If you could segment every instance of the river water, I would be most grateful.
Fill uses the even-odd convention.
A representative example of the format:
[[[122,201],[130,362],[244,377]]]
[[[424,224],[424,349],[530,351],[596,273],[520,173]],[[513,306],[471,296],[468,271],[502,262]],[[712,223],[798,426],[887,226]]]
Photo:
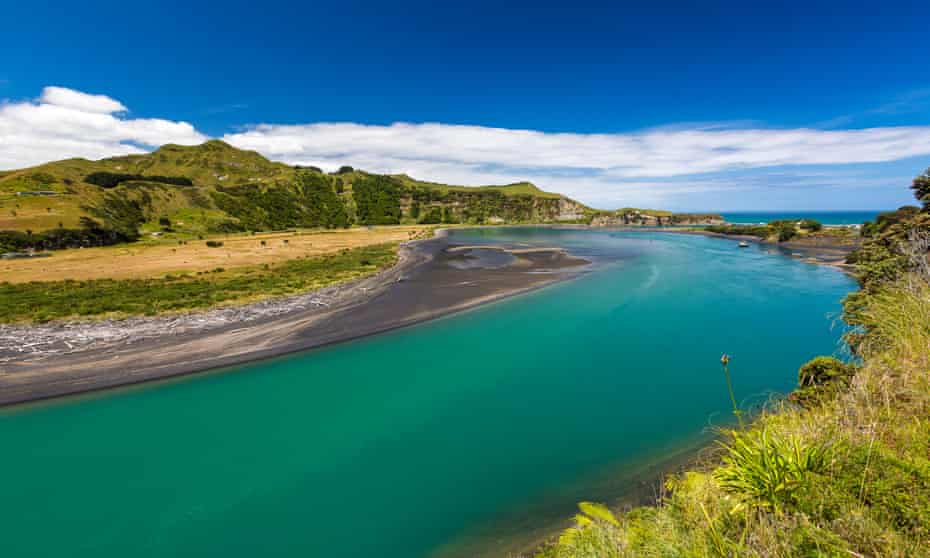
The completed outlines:
[[[730,422],[729,401],[719,363],[720,353],[729,352],[736,396],[747,406],[793,388],[798,366],[815,355],[835,353],[840,332],[834,325],[842,296],[856,285],[838,271],[793,260],[755,245],[741,249],[731,240],[677,234],[541,228],[503,228],[454,232],[462,243],[565,247],[596,262],[581,278],[460,314],[373,337],[223,371],[93,395],[7,409],[0,413],[0,471],[4,480],[0,527],[4,557],[224,556],[391,557],[502,555],[571,514],[578,499],[612,500],[623,495],[635,475],[706,439],[709,427]]]

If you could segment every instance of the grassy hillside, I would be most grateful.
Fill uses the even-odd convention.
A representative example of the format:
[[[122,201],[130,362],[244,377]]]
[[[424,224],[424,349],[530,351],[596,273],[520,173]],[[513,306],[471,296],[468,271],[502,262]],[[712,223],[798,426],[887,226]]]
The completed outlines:
[[[529,195],[543,198],[556,199],[561,198],[560,194],[543,191],[531,183],[527,182],[521,182],[507,185],[495,186],[481,186],[475,187],[457,186],[453,186],[430,182],[416,180],[406,175],[391,175],[408,186],[432,189],[436,190],[444,194],[451,191],[468,192],[477,190],[485,192],[496,191],[509,196],[522,195]]]
[[[846,297],[844,319],[852,327],[845,337],[853,357],[846,363],[820,356],[799,369],[799,388],[787,399],[768,406],[748,426],[722,432],[717,457],[666,480],[666,491],[657,505],[617,514],[601,504],[583,503],[572,527],[538,553],[542,558],[683,557],[911,557],[930,556],[930,262],[930,196],[925,192],[917,197],[926,203],[923,209],[913,207],[886,214],[864,228],[866,240],[850,259],[856,263],[861,290]],[[731,371],[738,386],[740,370]]]
[[[320,227],[339,228],[355,225],[434,223],[506,223],[576,221],[585,219],[591,210],[557,194],[543,192],[528,182],[503,186],[461,187],[418,181],[407,176],[377,175],[346,167],[331,175],[314,168],[300,168],[270,161],[256,152],[240,150],[216,139],[197,146],[166,145],[151,153],[98,160],[70,159],[0,174],[0,231],[20,232],[0,234],[0,249],[51,248],[119,242],[152,235],[186,238],[222,233]],[[82,234],[84,230],[97,228],[95,234]]]

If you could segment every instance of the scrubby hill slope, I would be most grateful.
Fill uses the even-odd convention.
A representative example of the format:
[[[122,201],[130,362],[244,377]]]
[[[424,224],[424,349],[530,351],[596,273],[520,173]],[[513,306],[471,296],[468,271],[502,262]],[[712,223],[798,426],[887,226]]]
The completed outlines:
[[[148,234],[204,235],[221,232],[275,230],[297,227],[343,227],[353,225],[416,223],[475,223],[587,222],[593,211],[565,196],[541,191],[529,182],[503,186],[464,187],[422,182],[404,175],[379,175],[344,167],[331,175],[314,168],[301,168],[271,161],[256,152],[240,150],[216,139],[197,146],[166,145],[151,153],[96,160],[70,159],[0,174],[0,231],[6,231],[1,241],[8,250],[26,247],[47,248],[125,240]],[[82,231],[96,228],[99,233],[82,238]]]

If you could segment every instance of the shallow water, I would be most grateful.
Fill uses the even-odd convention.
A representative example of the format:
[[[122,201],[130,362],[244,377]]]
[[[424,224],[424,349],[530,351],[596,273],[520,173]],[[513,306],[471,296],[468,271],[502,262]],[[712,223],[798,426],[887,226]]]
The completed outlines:
[[[532,246],[564,246],[597,262],[596,270],[577,280],[411,328],[218,373],[3,411],[0,415],[0,472],[5,480],[0,518],[3,556],[244,556],[411,557],[493,550],[553,517],[569,517],[578,498],[606,499],[623,490],[614,480],[699,440],[709,425],[727,423],[729,403],[718,360],[723,351],[733,354],[731,368],[738,397],[748,405],[793,387],[798,365],[816,355],[836,352],[839,332],[831,326],[841,298],[855,284],[837,271],[770,254],[756,246],[740,250],[731,240],[686,235],[530,228],[455,232],[467,244],[502,242]]]
[[[456,257],[449,259],[448,264],[457,269],[497,269],[506,267],[512,264],[516,259],[512,254],[498,249],[478,248],[471,248],[460,252],[459,251]]]

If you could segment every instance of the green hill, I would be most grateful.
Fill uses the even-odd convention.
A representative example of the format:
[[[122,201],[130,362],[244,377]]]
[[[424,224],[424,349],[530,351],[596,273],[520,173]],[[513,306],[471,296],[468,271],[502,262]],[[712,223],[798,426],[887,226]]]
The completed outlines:
[[[70,159],[0,174],[0,247],[8,250],[28,247],[49,248],[117,242],[148,234],[188,236],[243,231],[255,231],[318,227],[336,228],[357,225],[428,223],[521,223],[589,221],[593,211],[583,205],[558,194],[545,192],[526,182],[500,186],[465,187],[419,181],[405,175],[379,175],[344,167],[333,173],[274,162],[253,151],[240,150],[216,139],[197,146],[166,145],[150,153],[109,158],[97,161]]]

